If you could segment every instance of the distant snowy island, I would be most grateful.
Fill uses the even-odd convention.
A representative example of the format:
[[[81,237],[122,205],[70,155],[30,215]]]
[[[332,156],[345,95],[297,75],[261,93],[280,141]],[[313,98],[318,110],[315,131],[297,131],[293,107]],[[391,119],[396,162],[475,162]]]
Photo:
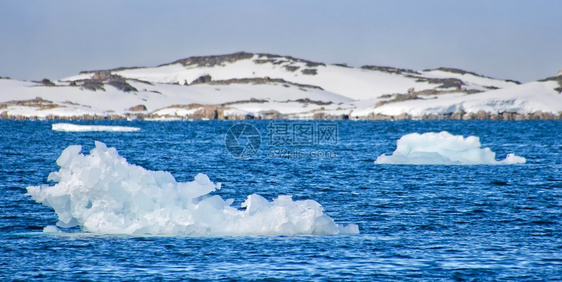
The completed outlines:
[[[165,120],[188,119],[364,119],[381,120],[404,119],[486,119],[511,120],[540,119],[562,119],[562,74],[536,81],[522,84],[516,81],[497,79],[453,68],[428,69],[420,71],[382,66],[349,67],[345,64],[326,64],[285,56],[241,52],[227,55],[192,57],[155,67],[118,68],[106,70],[84,71],[75,76],[57,80],[27,81],[0,78],[0,119],[154,119]]]

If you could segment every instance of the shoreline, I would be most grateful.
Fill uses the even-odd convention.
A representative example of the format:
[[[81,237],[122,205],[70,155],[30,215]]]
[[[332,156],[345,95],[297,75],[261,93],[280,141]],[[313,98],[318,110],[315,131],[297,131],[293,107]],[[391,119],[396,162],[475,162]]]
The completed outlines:
[[[107,120],[136,120],[159,121],[194,120],[386,120],[390,121],[395,120],[502,120],[507,121],[536,120],[562,120],[562,111],[557,114],[540,112],[525,114],[507,112],[494,114],[481,111],[477,113],[472,113],[459,112],[444,114],[427,114],[420,116],[413,116],[404,113],[397,116],[376,114],[372,113],[366,116],[330,115],[323,113],[317,113],[311,116],[303,116],[291,114],[282,114],[278,113],[274,115],[269,114],[265,115],[260,114],[256,115],[237,115],[225,116],[221,113],[215,111],[205,115],[188,115],[184,116],[168,115],[159,115],[139,113],[128,113],[123,115],[117,114],[104,115],[90,114],[71,116],[48,115],[44,116],[34,116],[10,115],[5,112],[0,114],[0,120]]]

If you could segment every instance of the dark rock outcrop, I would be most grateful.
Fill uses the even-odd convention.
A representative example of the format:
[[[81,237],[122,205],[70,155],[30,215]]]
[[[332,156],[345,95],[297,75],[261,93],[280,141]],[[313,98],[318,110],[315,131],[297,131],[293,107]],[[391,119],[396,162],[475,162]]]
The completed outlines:
[[[295,66],[287,65],[283,67],[288,71],[293,72],[299,69],[299,67]]]
[[[264,57],[270,60],[274,58],[274,64],[280,64],[288,61],[292,63],[304,63],[306,67],[312,68],[310,67],[326,66],[326,64],[317,62],[310,61],[289,56],[284,56],[271,54],[263,53],[259,53],[257,54],[260,58],[259,60]]]
[[[376,104],[375,107],[379,107],[386,104],[391,103],[399,102],[409,100],[411,100],[422,99],[415,94],[393,94],[395,95],[390,95],[390,97],[394,96],[394,99],[385,101],[381,101]],[[384,95],[382,95],[385,97],[388,97]]]
[[[221,104],[223,106],[239,104],[253,103],[257,103],[261,104],[269,102],[268,100],[262,99],[251,98],[248,100],[242,100],[230,102],[225,103]]]
[[[120,79],[116,80],[111,80],[106,83],[124,92],[138,92],[138,90],[134,87],[129,84],[124,80],[122,79]]]
[[[147,107],[145,105],[139,104],[141,105],[134,106],[129,108],[128,110],[132,112],[147,111]]]
[[[334,102],[331,101],[328,101],[312,100],[308,98],[303,98],[305,99],[300,98],[302,99],[291,100],[287,100],[286,103],[291,102],[295,102],[305,104],[311,104],[323,106],[326,105],[330,105]]]
[[[427,82],[431,84],[442,84],[436,87],[438,88],[456,88],[460,90],[464,84],[462,80],[454,78],[420,78],[415,81],[417,82]]]
[[[37,98],[26,100],[14,100],[1,103],[0,104],[0,109],[5,109],[9,107],[10,106],[22,106],[27,107],[38,108],[42,110],[55,108],[64,107],[64,106],[57,104],[52,101],[46,100],[40,97],[35,97]]]
[[[461,69],[444,67],[440,67],[436,69],[427,69],[423,71],[430,71],[437,70],[447,72],[464,75],[467,74],[485,78],[489,78],[493,79],[493,78],[486,76],[481,75],[473,72],[467,71]],[[522,84],[518,81],[512,80],[505,80],[503,81],[510,82],[517,84]]]
[[[206,75],[201,76],[190,83],[190,85],[197,84],[207,83],[212,81],[212,77],[208,74]]]
[[[239,60],[248,59],[252,58],[255,54],[244,52],[238,52],[236,53],[223,55],[205,56],[196,56],[183,59],[175,61],[171,63],[162,65],[162,66],[167,65],[175,64],[179,63],[185,66],[191,65],[195,65],[199,67],[210,67],[221,64],[226,62],[231,63],[235,62]]]
[[[70,86],[80,85],[81,88],[92,91],[96,91],[98,90],[105,91],[105,85],[110,85],[116,88],[121,91],[126,92],[139,92],[136,88],[129,84],[126,79],[118,75],[113,74],[111,70],[103,70],[101,71],[94,71],[92,77],[89,79],[76,80],[71,82]],[[144,81],[135,80],[135,81],[144,82]],[[151,83],[145,82],[149,84]]]
[[[45,85],[43,86],[47,86],[50,87],[55,86],[55,84],[48,79],[46,78],[45,78],[41,80],[41,84]]]
[[[90,79],[91,80],[84,80],[81,86],[82,89],[84,89],[92,91],[96,91],[98,90],[105,91],[104,85],[102,81]]]
[[[253,61],[257,64],[263,64],[267,63],[276,64],[281,64],[288,61],[291,62],[297,62],[304,63],[308,67],[325,66],[324,63],[313,62],[288,56],[284,56],[264,53],[258,53],[256,54],[244,52],[237,52],[237,53],[221,55],[205,56],[195,56],[175,61],[167,64],[161,65],[162,66],[174,64],[181,64],[185,66],[189,66],[194,65],[200,67],[211,67],[225,63],[232,63],[240,60],[251,59],[254,55],[258,55],[259,58]]]
[[[317,74],[317,70],[315,69],[305,69],[301,71],[304,75],[315,75]]]
[[[261,84],[278,83],[286,85],[291,85],[303,88],[319,89],[322,90],[322,88],[318,86],[312,85],[295,83],[284,80],[285,79],[275,78],[264,77],[262,78],[245,78],[237,79],[237,78],[225,80],[212,80],[205,83],[212,85],[219,85],[242,84]]]
[[[422,74],[418,72],[410,69],[396,68],[394,67],[382,66],[366,65],[361,67],[362,69],[379,71],[388,73],[399,74],[405,73],[412,74]]]

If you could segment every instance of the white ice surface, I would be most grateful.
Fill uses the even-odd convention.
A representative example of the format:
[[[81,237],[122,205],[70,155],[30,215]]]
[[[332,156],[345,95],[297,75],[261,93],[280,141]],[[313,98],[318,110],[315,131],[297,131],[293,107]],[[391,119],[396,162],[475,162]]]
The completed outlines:
[[[96,142],[89,155],[80,154],[81,146],[68,146],[57,160],[60,170],[50,173],[48,180],[56,182],[56,185],[31,186],[27,188],[28,193],[36,201],[53,208],[59,219],[57,226],[63,228],[78,226],[84,231],[100,234],[127,234],[216,236],[231,235],[318,235],[355,234],[359,232],[357,225],[342,226],[335,223],[333,219],[323,213],[323,207],[314,200],[292,200],[291,196],[282,195],[270,201],[256,194],[249,195],[242,205],[242,210],[232,207],[233,199],[225,199],[211,193],[220,188],[220,184],[215,184],[204,174],[197,174],[192,182],[177,182],[170,173],[162,171],[150,171],[138,166],[130,164],[118,154],[116,148],[108,148],[102,142]],[[56,232],[56,228],[48,227],[45,232]]]
[[[80,125],[65,123],[56,123],[52,125],[52,130],[56,131],[77,132],[99,131],[122,132],[131,132],[138,131],[141,129],[137,127],[119,126],[112,126],[90,125]]]
[[[458,135],[453,135],[445,131],[438,133],[431,132],[422,134],[416,133],[408,134],[403,136],[398,140],[396,149],[391,156],[383,154],[376,159],[375,164],[382,164],[435,165],[467,165],[490,164],[517,164],[526,162],[525,158],[510,154],[503,160],[497,161],[495,158],[496,153],[487,148],[481,148],[481,144],[479,138],[474,136],[465,137]]]

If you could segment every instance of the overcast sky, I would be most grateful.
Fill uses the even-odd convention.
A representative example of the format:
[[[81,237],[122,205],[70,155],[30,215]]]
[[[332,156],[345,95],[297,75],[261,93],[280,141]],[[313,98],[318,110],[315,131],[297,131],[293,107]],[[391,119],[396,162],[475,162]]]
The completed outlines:
[[[184,1],[107,0],[95,1],[67,0],[63,1],[1,0],[0,8],[0,75],[17,79],[36,80],[44,78],[57,79],[76,74],[82,70],[104,69],[126,66],[155,66],[191,56],[225,54],[240,51],[272,53],[327,63],[346,63],[351,66],[380,65],[408,68],[419,70],[444,66],[459,68],[498,78],[513,79],[526,82],[555,75],[562,66],[562,0],[511,0],[453,1],[449,0],[335,1],[288,1]]]

